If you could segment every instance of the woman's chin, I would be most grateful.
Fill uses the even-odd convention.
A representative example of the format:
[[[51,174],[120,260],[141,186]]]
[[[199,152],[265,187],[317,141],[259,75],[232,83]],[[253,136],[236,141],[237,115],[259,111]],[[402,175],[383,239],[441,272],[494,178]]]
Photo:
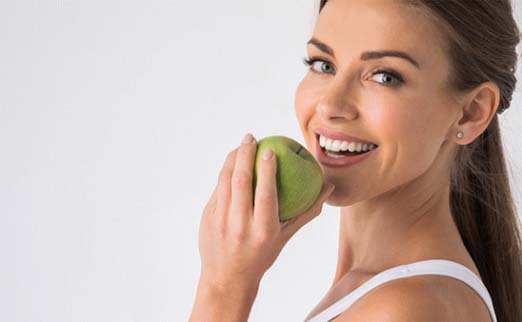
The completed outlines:
[[[354,203],[352,200],[350,200],[341,194],[339,192],[337,195],[335,190],[334,190],[325,201],[325,204],[336,207],[344,207],[349,206]]]
[[[338,207],[342,206],[342,204],[341,200],[337,197],[335,195],[335,189],[330,196],[323,202],[329,206]]]

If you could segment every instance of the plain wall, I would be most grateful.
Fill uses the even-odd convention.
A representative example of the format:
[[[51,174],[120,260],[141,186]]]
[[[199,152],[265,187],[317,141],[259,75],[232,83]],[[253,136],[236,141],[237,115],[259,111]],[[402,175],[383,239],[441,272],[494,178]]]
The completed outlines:
[[[318,1],[236,1],[112,1],[16,1],[0,1],[0,154],[0,320],[13,322],[66,321],[116,322],[121,321],[187,321],[192,308],[200,269],[198,235],[201,213],[217,181],[218,173],[228,152],[236,148],[244,134],[251,131],[257,138],[275,134],[287,135],[304,144],[294,112],[294,89],[307,71],[301,60],[305,55],[305,44],[313,30]],[[339,209],[325,205],[322,215],[301,229],[289,242],[262,281],[249,321],[302,321],[324,295],[334,277],[337,251]],[[522,100],[518,86],[510,108],[500,118],[517,208],[521,210],[522,152],[518,138],[522,116]],[[522,22],[522,5],[515,3],[517,19]]]

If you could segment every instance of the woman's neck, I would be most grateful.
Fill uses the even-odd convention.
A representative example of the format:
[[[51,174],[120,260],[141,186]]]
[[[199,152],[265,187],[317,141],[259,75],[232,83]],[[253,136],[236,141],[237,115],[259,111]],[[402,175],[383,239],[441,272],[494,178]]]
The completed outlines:
[[[388,268],[420,260],[434,258],[460,258],[467,253],[457,228],[452,218],[449,203],[449,185],[444,189],[432,192],[408,191],[416,188],[412,184],[409,188],[404,188],[389,199],[400,200],[400,194],[408,196],[409,202],[390,202],[387,206],[385,200],[381,199],[380,203],[369,201],[341,208],[339,238],[338,262],[334,283],[347,273],[351,272],[375,274]],[[411,196],[417,197],[412,200]]]

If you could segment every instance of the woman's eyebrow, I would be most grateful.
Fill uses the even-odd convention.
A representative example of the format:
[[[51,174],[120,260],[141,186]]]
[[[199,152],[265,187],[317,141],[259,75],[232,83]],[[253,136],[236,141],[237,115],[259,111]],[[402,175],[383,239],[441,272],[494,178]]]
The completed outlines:
[[[384,57],[395,57],[404,59],[413,64],[416,68],[420,69],[419,63],[415,60],[408,54],[404,52],[395,50],[385,50],[381,51],[367,51],[362,53],[359,60],[363,60],[378,59]],[[312,37],[306,44],[312,44],[320,50],[330,55],[335,58],[334,52],[332,48],[326,44]]]

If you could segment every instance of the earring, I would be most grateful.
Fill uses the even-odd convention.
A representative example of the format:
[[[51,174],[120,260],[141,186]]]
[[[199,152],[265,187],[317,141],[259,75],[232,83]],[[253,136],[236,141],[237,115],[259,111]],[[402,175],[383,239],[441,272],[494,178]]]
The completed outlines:
[[[459,140],[460,139],[464,136],[463,132],[459,131],[456,136]]]

